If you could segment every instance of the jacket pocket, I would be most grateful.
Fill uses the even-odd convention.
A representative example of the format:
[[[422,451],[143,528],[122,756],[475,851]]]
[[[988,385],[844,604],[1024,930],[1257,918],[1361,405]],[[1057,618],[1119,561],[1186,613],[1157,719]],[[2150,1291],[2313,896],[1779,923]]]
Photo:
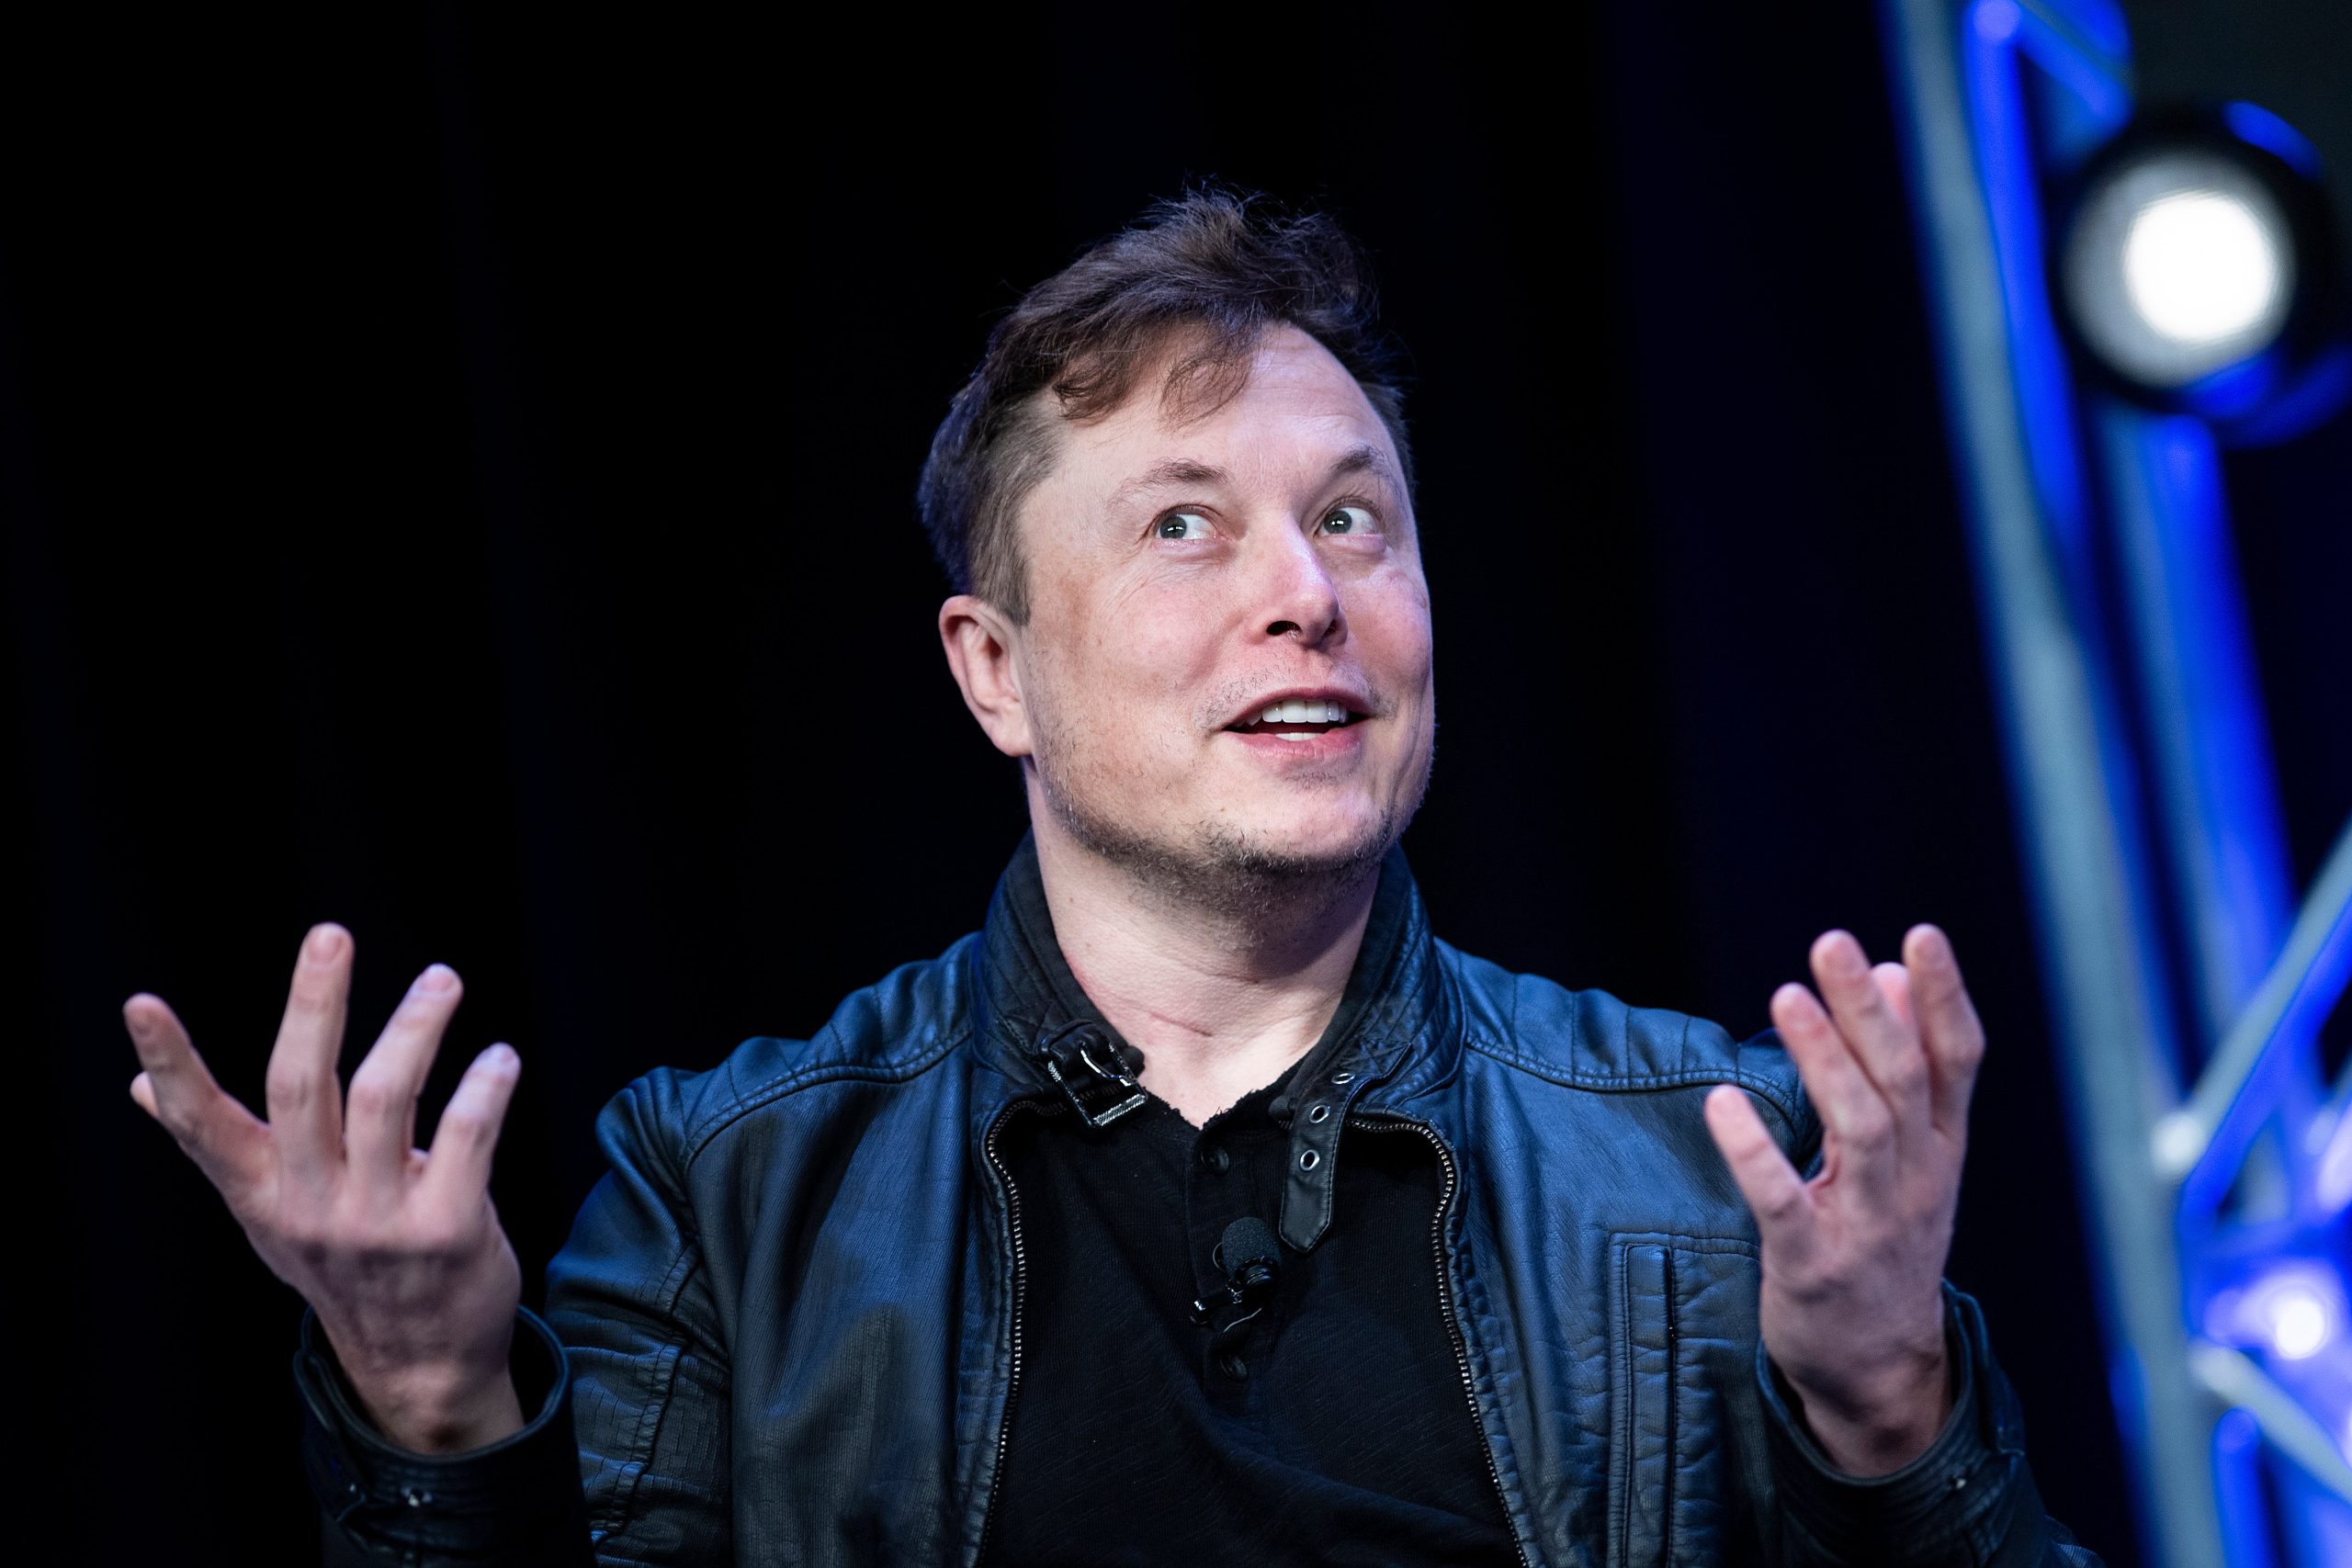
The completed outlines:
[[[1612,1238],[1611,1266],[1611,1459],[1609,1473],[1610,1568],[1662,1568],[1683,1564],[1719,1564],[1736,1553],[1736,1542],[1727,1538],[1732,1491],[1740,1484],[1728,1440],[1752,1379],[1757,1263],[1753,1243],[1722,1238],[1637,1235]]]

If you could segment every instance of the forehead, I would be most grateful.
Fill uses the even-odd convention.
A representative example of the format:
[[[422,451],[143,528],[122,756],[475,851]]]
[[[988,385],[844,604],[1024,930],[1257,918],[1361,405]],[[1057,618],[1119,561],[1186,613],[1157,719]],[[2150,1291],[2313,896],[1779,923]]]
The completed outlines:
[[[1301,470],[1325,471],[1335,458],[1369,445],[1394,471],[1397,460],[1388,431],[1353,377],[1329,350],[1306,333],[1286,324],[1270,329],[1256,345],[1237,391],[1215,406],[1198,410],[1163,394],[1168,368],[1183,348],[1174,344],[1136,381],[1136,390],[1107,416],[1083,423],[1064,425],[1058,433],[1059,454],[1044,489],[1059,491],[1063,500],[1099,500],[1174,458],[1224,470],[1241,482],[1278,482]]]

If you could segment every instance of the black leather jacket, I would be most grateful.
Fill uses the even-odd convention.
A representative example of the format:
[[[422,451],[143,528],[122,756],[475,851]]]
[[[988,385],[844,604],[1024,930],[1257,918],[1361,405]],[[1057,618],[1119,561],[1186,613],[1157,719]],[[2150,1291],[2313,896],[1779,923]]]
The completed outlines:
[[[811,1041],[751,1040],[708,1073],[651,1072],[616,1098],[599,1122],[611,1166],[549,1270],[547,1322],[525,1312],[515,1338],[518,1376],[547,1390],[527,1429],[491,1450],[437,1461],[389,1449],[359,1419],[312,1322],[296,1368],[309,1410],[306,1463],[326,1509],[330,1559],[421,1563],[974,1564],[982,1550],[1022,1371],[1023,1231],[992,1141],[1008,1107],[1024,1097],[1117,1092],[1091,1070],[1116,1048],[1097,1021],[1059,1015],[1052,932],[1015,915],[1001,885],[983,931],[850,997]],[[1359,961],[1373,998],[1319,1063],[1324,1118],[1299,1114],[1279,1231],[1291,1247],[1311,1247],[1331,1220],[1332,1176],[1348,1139],[1377,1133],[1429,1139],[1446,1174],[1434,1238],[1463,1380],[1519,1550],[1529,1565],[2095,1563],[2042,1510],[2023,1455],[2018,1410],[1973,1301],[1947,1288],[1956,1409],[1930,1450],[1895,1475],[1861,1482],[1831,1471],[1794,1416],[1757,1337],[1758,1237],[1700,1115],[1710,1085],[1740,1084],[1802,1167],[1819,1133],[1791,1062],[1770,1032],[1742,1044],[1711,1023],[1508,972],[1434,940],[1400,852],[1390,854],[1380,895],[1398,934]],[[1026,841],[1005,877],[1036,878]]]

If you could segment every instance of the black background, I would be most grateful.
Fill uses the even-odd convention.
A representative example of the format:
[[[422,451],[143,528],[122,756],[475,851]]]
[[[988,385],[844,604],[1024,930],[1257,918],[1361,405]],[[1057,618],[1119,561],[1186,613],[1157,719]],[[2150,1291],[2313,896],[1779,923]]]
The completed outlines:
[[[360,948],[348,1068],[416,969],[444,959],[469,986],[432,1103],[476,1049],[511,1039],[526,1060],[494,1190],[532,1284],[595,1175],[594,1111],[649,1065],[707,1066],[750,1033],[807,1034],[844,992],[970,930],[1023,819],[1017,778],[964,714],[931,627],[942,592],[910,500],[926,441],[996,312],[1146,201],[1205,175],[1333,207],[1369,244],[1413,364],[1421,522],[1442,645],[1440,765],[1408,846],[1442,935],[1498,961],[1753,1030],[1819,930],[1844,924],[1878,954],[1919,918],[1951,931],[1993,1034],[1951,1275],[1985,1302],[2050,1506],[2118,1565],[2137,1562],[1874,17],[1868,6],[1668,7],[1625,0],[1528,31],[1397,6],[1219,7],[1124,23],[1091,6],[829,28],[581,7],[527,21],[351,7],[257,17],[188,8],[11,28],[0,62],[0,506],[6,506],[10,769],[5,885],[26,919],[9,1033],[17,1051],[16,1424],[43,1449],[19,1509],[62,1506],[92,1560],[300,1562],[313,1540],[286,1364],[300,1303],[260,1267],[206,1183],[124,1094],[135,1066],[116,1010],[141,987],[174,1002],[226,1086],[255,1104],[288,969],[310,921],[343,920]],[[2296,719],[2322,622],[2288,618],[2266,655],[2306,871],[2352,787],[2343,743]],[[2338,470],[2290,454],[2253,474],[2267,518],[2297,519]],[[2307,596],[2308,546],[2290,530],[2245,542],[2256,594]]]

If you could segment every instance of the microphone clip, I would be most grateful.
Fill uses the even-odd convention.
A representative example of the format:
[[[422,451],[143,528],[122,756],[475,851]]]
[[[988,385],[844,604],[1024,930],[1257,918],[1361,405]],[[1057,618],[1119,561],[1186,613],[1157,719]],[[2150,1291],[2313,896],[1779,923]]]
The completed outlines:
[[[1192,1303],[1191,1318],[1195,1325],[1209,1327],[1219,1310],[1240,1312],[1216,1328],[1219,1333],[1228,1332],[1260,1314],[1272,1299],[1276,1283],[1279,1252],[1271,1230],[1261,1221],[1247,1216],[1229,1224],[1211,1258],[1214,1267],[1228,1269],[1225,1284]]]

